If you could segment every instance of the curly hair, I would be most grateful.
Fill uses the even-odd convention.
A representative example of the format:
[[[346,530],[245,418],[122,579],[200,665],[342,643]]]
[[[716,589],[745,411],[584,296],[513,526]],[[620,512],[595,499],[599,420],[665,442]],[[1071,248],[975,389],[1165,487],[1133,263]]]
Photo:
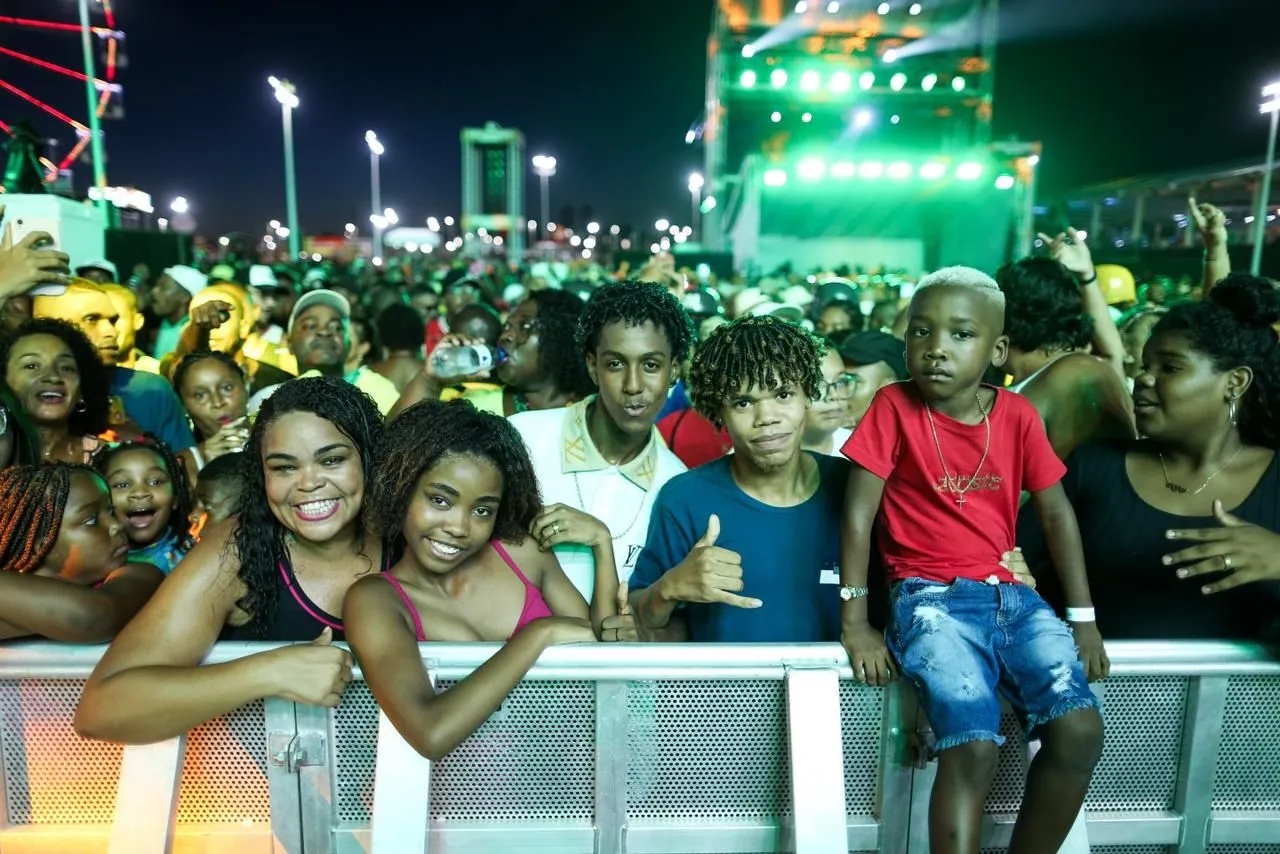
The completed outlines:
[[[811,400],[818,399],[821,376],[821,361],[826,352],[823,343],[801,328],[771,316],[754,317],[747,316],[720,327],[701,345],[693,364],[690,379],[690,393],[695,410],[718,426],[722,425],[720,408],[744,388],[772,389],[784,385],[795,385]]]
[[[688,313],[671,292],[660,284],[649,282],[624,281],[600,287],[591,296],[577,323],[576,341],[579,352],[587,356],[596,354],[602,329],[609,324],[621,322],[628,327],[637,327],[649,322],[665,333],[671,349],[673,364],[681,364],[687,357],[695,333],[693,323]]]
[[[1168,333],[1179,333],[1185,336],[1193,349],[1209,358],[1215,369],[1223,372],[1247,366],[1253,372],[1253,382],[1240,402],[1237,427],[1244,443],[1275,449],[1280,448],[1280,335],[1274,327],[1280,320],[1280,291],[1267,279],[1233,273],[1215,286],[1205,301],[1181,303],[1171,308],[1152,329],[1151,338]]]
[[[408,350],[415,351],[422,348],[425,338],[425,324],[416,310],[401,302],[396,302],[385,307],[377,316],[377,327],[383,345],[390,350]]]
[[[558,290],[533,291],[527,298],[537,304],[538,310],[535,323],[539,333],[539,366],[551,379],[557,389],[578,398],[594,393],[595,388],[587,371],[585,359],[575,343],[578,323],[586,305],[578,296]]]
[[[0,374],[0,409],[4,409],[7,422],[7,429],[13,436],[14,441],[12,465],[34,465],[41,462],[41,449],[39,435],[31,424],[15,394]]]
[[[160,461],[170,478],[174,499],[167,528],[176,537],[180,549],[186,552],[194,546],[190,518],[194,508],[194,495],[186,466],[179,460],[167,444],[153,435],[148,433],[140,440],[114,444],[106,444],[93,455],[90,464],[105,480],[108,474],[111,461],[122,453],[135,450],[145,450],[155,455]]]
[[[1076,277],[1059,262],[1051,258],[1033,257],[1004,265],[997,273],[996,280],[1006,298],[1005,333],[1014,349],[1028,353],[1040,350],[1051,352],[1082,349],[1091,341],[1094,329],[1093,319],[1086,314]]]
[[[102,434],[108,429],[110,414],[109,374],[99,357],[96,349],[86,336],[75,326],[63,320],[51,318],[37,318],[25,322],[0,342],[0,370],[6,371],[15,347],[21,339],[38,335],[47,335],[57,338],[67,345],[77,366],[82,406],[77,406],[68,417],[68,431],[74,435],[91,436]]]
[[[241,474],[242,490],[237,524],[228,546],[233,548],[240,567],[238,577],[245,584],[246,593],[236,604],[251,616],[249,632],[263,638],[275,617],[280,589],[279,565],[288,560],[286,540],[287,530],[272,513],[267,497],[262,457],[263,440],[267,431],[278,418],[293,412],[306,412],[328,421],[352,442],[361,459],[366,485],[370,479],[375,460],[381,451],[384,429],[379,411],[370,396],[339,378],[313,377],[291,380],[283,384],[263,403],[244,449]],[[363,526],[363,507],[355,523]]]
[[[492,536],[503,541],[521,543],[542,507],[540,489],[527,448],[517,430],[504,418],[480,411],[462,399],[449,402],[423,401],[402,412],[388,425],[384,453],[377,463],[366,502],[370,525],[399,553],[404,547],[402,529],[407,511],[419,479],[445,457],[468,454],[491,461],[503,475],[503,490]]]
[[[173,370],[172,374],[171,383],[176,392],[181,396],[181,391],[186,374],[198,363],[207,359],[212,359],[222,363],[231,369],[244,383],[248,381],[244,370],[231,354],[215,351],[199,350],[190,353],[183,357]]]
[[[16,466],[0,471],[0,518],[4,518],[4,525],[0,527],[0,569],[28,574],[39,569],[56,544],[66,507],[73,474],[88,471],[96,480],[101,478],[97,472],[83,465],[57,463],[57,464]]]

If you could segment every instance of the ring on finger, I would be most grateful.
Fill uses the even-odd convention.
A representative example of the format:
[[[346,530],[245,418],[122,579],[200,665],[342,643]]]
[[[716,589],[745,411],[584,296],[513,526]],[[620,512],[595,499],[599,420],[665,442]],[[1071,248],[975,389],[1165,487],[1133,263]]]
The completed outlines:
[[[1223,568],[1226,569],[1231,567],[1232,563],[1230,555],[1225,555],[1222,557],[1223,563]]]
[[[554,535],[559,533],[561,529],[560,524],[557,522],[552,525],[551,529],[551,533]]]

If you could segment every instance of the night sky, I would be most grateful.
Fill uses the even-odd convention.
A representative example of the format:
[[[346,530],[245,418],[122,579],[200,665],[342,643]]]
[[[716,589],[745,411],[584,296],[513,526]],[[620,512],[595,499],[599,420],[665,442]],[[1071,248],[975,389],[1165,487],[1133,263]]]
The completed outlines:
[[[700,165],[701,149],[684,145],[684,133],[702,111],[710,0],[648,0],[644,3],[508,0],[431,0],[427,3],[339,2],[262,3],[245,0],[116,0],[119,27],[128,33],[129,67],[121,72],[127,118],[106,125],[110,183],[136,185],[163,202],[178,194],[190,198],[202,233],[261,229],[267,219],[284,216],[280,113],[265,80],[272,73],[296,83],[303,106],[295,113],[301,218],[307,232],[337,231],[345,221],[367,222],[369,173],[364,131],[373,128],[384,139],[383,198],[408,225],[459,211],[459,130],[492,120],[524,131],[529,153],[548,152],[561,162],[553,187],[553,212],[565,204],[591,205],[600,221],[641,223],[687,210],[686,176]],[[1250,10],[1280,6],[1270,0],[1004,0],[995,110],[996,137],[1044,141],[1043,173],[1048,191],[1111,178],[1264,156],[1267,126],[1256,110],[1262,84],[1280,78],[1280,48],[1272,37],[1277,21]],[[0,56],[0,75],[78,117],[85,113],[82,84],[38,73]],[[36,34],[0,25],[0,45],[79,68],[77,37]],[[72,0],[0,0],[0,14],[46,17],[65,7],[61,20],[75,21]],[[23,103],[0,91],[0,118],[10,121],[32,113]],[[536,210],[536,179],[530,174],[529,210]],[[65,128],[46,120],[40,130],[65,135]]]

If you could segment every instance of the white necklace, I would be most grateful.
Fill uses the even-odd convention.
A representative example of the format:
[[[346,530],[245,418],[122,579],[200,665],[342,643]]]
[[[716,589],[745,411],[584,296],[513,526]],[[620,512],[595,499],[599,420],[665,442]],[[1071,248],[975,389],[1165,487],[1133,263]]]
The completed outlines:
[[[616,542],[626,537],[634,527],[644,508],[644,498],[642,497],[640,504],[631,522],[621,534],[615,535],[611,535],[612,540]],[[589,513],[582,492],[580,482],[580,477],[578,473],[574,473],[573,477],[577,496],[580,508],[584,513]]]
[[[989,453],[991,436],[991,428],[988,414],[981,401],[980,395],[975,392],[975,399],[979,408],[986,431],[986,439],[983,452],[977,467],[962,490],[959,486],[961,479],[959,473],[952,475],[949,471],[943,453],[932,414],[932,407],[926,402],[926,411],[935,445],[943,471],[945,484],[954,488],[956,492],[956,502],[962,511],[966,502],[965,496],[973,487],[984,465]]]

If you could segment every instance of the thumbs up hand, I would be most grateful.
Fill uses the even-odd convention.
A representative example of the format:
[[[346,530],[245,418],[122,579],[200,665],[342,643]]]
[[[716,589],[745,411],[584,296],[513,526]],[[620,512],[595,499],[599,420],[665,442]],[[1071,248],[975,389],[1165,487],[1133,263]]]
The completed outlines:
[[[605,618],[601,625],[601,640],[607,642],[634,642],[639,640],[637,629],[629,602],[629,585],[624,582],[619,585],[616,598],[617,610],[617,615]]]
[[[719,603],[742,608],[760,608],[763,603],[759,600],[738,595],[744,588],[741,556],[737,553],[717,546],[721,531],[719,517],[713,514],[709,519],[705,533],[695,544],[685,559],[663,578],[667,598],[690,603]]]
[[[276,658],[281,665],[280,676],[281,688],[275,695],[294,702],[332,707],[339,704],[343,692],[352,678],[353,661],[350,653],[341,647],[333,646],[333,631],[327,625],[318,637],[309,643],[295,644],[277,649],[268,654]]]

